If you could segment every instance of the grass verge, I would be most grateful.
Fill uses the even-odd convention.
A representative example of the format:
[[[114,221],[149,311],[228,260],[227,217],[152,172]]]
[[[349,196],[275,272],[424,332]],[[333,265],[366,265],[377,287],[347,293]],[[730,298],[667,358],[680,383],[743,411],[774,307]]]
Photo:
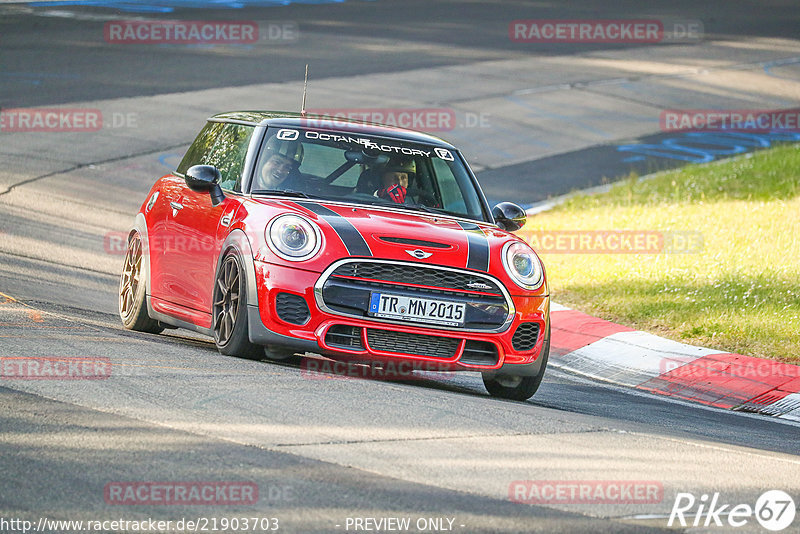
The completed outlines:
[[[545,264],[555,301],[600,317],[685,342],[731,352],[800,364],[800,144],[760,151],[734,160],[687,167],[640,182],[634,176],[616,185],[609,192],[590,196],[577,196],[551,210],[531,217],[519,235],[533,244]],[[620,230],[642,232],[645,241],[654,235],[663,236],[668,249],[671,245],[681,252],[633,246],[631,250],[648,253],[608,253],[610,240],[603,232]],[[583,243],[603,244],[607,253],[586,253],[573,235],[589,236]],[[679,246],[687,239],[695,239],[693,252]],[[562,236],[559,248],[553,236]]]

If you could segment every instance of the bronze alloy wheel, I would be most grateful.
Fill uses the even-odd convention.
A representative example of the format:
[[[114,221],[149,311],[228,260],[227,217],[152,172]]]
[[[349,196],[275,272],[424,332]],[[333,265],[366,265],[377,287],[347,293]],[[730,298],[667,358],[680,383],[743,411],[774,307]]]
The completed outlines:
[[[120,279],[119,290],[119,313],[123,326],[127,329],[144,332],[159,333],[165,328],[158,322],[148,316],[146,290],[147,278],[146,265],[141,236],[138,232],[132,232],[129,237],[123,269]]]
[[[233,334],[240,308],[241,285],[241,272],[238,261],[234,255],[229,255],[224,261],[216,280],[213,309],[214,324],[213,328],[215,339],[218,345],[223,346],[227,345]]]
[[[221,353],[226,355],[259,360],[263,358],[262,348],[251,343],[248,335],[247,296],[246,292],[247,284],[246,273],[240,256],[235,251],[229,251],[224,257],[217,273],[214,286],[212,314],[213,320],[213,330],[216,346]]]
[[[119,296],[119,310],[122,320],[126,322],[129,321],[136,310],[136,300],[141,282],[142,266],[142,247],[141,240],[138,234],[134,234],[129,240],[123,270],[120,281]]]

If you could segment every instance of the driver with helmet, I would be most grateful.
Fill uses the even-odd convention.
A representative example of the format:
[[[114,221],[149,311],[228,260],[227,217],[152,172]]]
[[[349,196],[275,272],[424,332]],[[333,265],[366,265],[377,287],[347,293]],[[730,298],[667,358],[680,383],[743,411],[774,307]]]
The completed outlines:
[[[392,159],[386,165],[382,171],[381,178],[381,188],[375,192],[375,196],[398,203],[404,203],[408,190],[409,181],[416,173],[416,165],[413,159]]]
[[[267,141],[264,155],[266,159],[257,178],[257,187],[252,188],[258,190],[283,189],[296,189],[301,188],[301,184],[298,169],[303,160],[304,152],[302,144],[296,140],[281,140],[274,136]]]

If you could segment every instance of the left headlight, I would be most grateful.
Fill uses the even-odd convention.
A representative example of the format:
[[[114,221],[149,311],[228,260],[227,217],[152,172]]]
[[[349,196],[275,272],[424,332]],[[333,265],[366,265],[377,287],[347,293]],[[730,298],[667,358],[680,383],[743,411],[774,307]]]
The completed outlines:
[[[532,249],[524,243],[512,241],[506,244],[503,249],[502,256],[504,268],[517,285],[525,289],[534,290],[538,288],[542,285],[544,277],[542,265],[538,257]]]
[[[298,215],[284,214],[275,218],[270,222],[265,230],[266,241],[271,250],[281,258],[291,261],[302,261],[307,260],[314,256],[320,249],[322,240],[319,228],[311,221]]]

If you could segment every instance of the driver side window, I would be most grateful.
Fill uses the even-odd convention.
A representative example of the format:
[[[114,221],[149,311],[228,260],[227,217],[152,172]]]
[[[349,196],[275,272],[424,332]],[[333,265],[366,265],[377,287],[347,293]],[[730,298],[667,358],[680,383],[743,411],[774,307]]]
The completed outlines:
[[[216,166],[221,175],[220,186],[225,190],[240,192],[245,159],[250,140],[254,130],[253,126],[225,123],[208,123],[198,136],[187,152],[176,171],[183,175],[189,167],[200,164]]]
[[[207,164],[217,138],[224,125],[223,123],[219,123],[209,122],[201,131],[187,151],[177,169],[177,173],[184,175],[191,166],[203,164]]]

